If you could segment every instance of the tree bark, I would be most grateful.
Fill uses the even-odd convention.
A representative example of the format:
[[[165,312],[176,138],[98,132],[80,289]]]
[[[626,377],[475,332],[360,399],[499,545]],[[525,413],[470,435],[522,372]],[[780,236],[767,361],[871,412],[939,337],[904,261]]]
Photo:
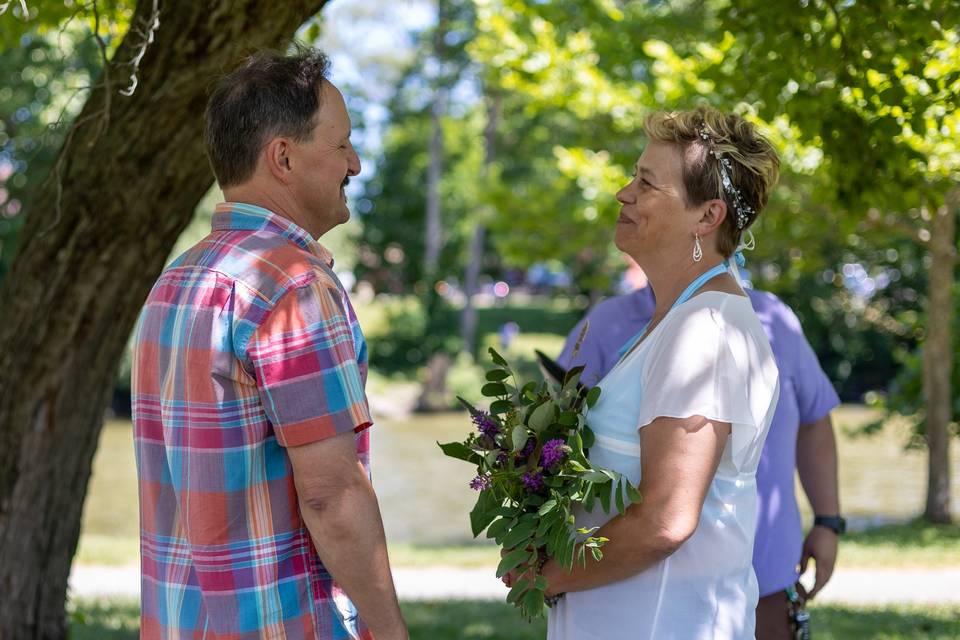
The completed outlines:
[[[951,328],[954,305],[952,293],[956,260],[956,218],[960,200],[960,187],[950,192],[945,203],[934,211],[931,232],[931,258],[928,320],[923,348],[923,383],[926,400],[926,436],[929,456],[927,497],[924,518],[935,523],[947,523],[951,521],[950,504],[950,475],[949,452],[953,400],[951,391],[953,346]]]
[[[486,239],[486,229],[481,211],[470,245],[469,260],[465,275],[464,291],[466,299],[461,321],[461,334],[463,338],[463,351],[473,356],[476,348],[477,312],[472,300],[478,289],[478,279],[482,264]],[[487,121],[484,132],[485,146],[484,169],[485,176],[489,173],[488,169],[495,159],[495,150],[496,134],[502,101],[498,92],[488,96]]]
[[[434,95],[430,112],[430,129],[431,133],[428,150],[429,158],[427,177],[427,185],[423,279],[431,289],[435,283],[442,241],[441,215],[441,196],[440,192],[443,169],[443,159],[444,149],[442,123],[442,117],[446,109],[447,95],[447,79],[444,72],[446,51],[444,40],[446,32],[446,19],[445,0],[437,0],[438,21],[433,40],[435,65],[438,70],[434,83]]]
[[[299,25],[322,8],[326,0],[293,0],[276,4],[252,0],[160,1],[160,24],[138,70],[139,86],[130,98],[117,93],[128,85],[131,62],[143,41],[141,30],[152,10],[152,2],[143,0],[137,5],[130,29],[83,108],[60,155],[60,180],[52,179],[30,206],[17,258],[0,292],[0,479],[0,640],[66,638],[65,600],[67,581],[79,534],[81,513],[92,461],[119,359],[143,302],[175,242],[213,181],[202,143],[202,116],[211,82],[256,48],[285,46]]]

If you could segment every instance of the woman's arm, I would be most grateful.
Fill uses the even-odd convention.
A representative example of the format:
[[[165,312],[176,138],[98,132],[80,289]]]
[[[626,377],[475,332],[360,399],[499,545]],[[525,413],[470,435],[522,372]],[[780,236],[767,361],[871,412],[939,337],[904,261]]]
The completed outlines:
[[[644,500],[630,506],[623,516],[616,516],[596,533],[610,539],[603,547],[603,558],[599,563],[588,559],[585,568],[577,563],[570,574],[552,559],[542,569],[548,583],[547,594],[585,590],[630,577],[666,558],[679,548],[696,530],[704,500],[731,431],[730,423],[710,421],[700,416],[683,419],[660,417],[640,430],[642,475],[639,488]]]

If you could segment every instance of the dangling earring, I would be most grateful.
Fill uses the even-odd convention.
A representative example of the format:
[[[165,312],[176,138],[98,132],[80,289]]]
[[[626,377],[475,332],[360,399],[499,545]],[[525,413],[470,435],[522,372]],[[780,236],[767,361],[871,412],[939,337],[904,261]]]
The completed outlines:
[[[693,260],[698,263],[702,260],[703,256],[702,248],[699,236],[698,234],[695,234],[695,244],[693,252]]]

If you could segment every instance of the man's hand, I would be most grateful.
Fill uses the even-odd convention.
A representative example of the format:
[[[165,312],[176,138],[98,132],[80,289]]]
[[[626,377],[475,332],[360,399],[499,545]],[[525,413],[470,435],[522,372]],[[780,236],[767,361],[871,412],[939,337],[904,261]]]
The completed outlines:
[[[834,570],[838,552],[838,535],[828,528],[821,526],[813,526],[804,541],[800,569],[801,575],[806,572],[808,562],[812,557],[815,562],[815,582],[813,587],[808,591],[798,583],[798,590],[803,600],[811,600],[824,587],[831,577]]]

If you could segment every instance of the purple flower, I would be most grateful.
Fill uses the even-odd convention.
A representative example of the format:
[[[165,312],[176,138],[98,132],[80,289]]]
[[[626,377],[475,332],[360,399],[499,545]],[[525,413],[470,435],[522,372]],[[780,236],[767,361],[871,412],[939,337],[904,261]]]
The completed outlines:
[[[470,481],[469,485],[471,489],[478,491],[489,489],[492,485],[490,476],[486,474],[478,475]]]
[[[472,420],[481,434],[492,437],[499,433],[499,427],[495,420],[485,411],[477,411],[472,416]]]
[[[543,445],[540,461],[543,468],[548,468],[561,461],[565,458],[569,450],[569,448],[562,439],[551,439]]]
[[[529,491],[537,491],[543,487],[543,479],[541,473],[537,471],[528,471],[523,474],[521,478],[524,487]]]
[[[535,448],[536,442],[534,438],[528,438],[523,449],[517,454],[517,456],[524,459],[529,457],[533,452]]]

